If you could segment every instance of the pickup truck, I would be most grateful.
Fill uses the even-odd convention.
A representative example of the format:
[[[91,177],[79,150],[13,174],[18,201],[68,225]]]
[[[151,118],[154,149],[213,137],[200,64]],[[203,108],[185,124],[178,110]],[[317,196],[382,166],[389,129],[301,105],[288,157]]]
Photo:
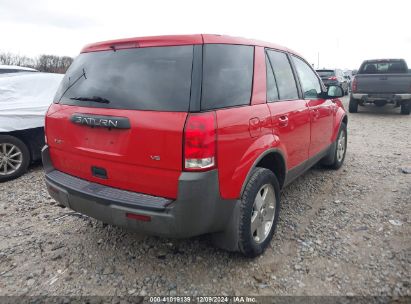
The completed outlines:
[[[356,113],[358,110],[358,104],[362,106],[366,104],[372,103],[377,106],[381,107],[387,104],[393,104],[397,107],[401,107],[401,114],[406,115],[410,115],[411,101],[411,74],[404,59],[379,59],[377,60],[367,60],[363,62],[352,82],[349,106],[349,113]]]

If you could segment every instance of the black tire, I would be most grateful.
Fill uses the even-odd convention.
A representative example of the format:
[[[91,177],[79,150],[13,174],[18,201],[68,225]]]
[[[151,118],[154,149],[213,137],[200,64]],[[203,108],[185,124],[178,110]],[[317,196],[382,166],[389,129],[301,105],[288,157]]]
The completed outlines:
[[[400,113],[403,115],[409,115],[410,113],[411,105],[411,101],[407,101],[409,102],[404,102],[401,104],[401,108]]]
[[[262,168],[255,168],[252,173],[251,177],[244,190],[240,204],[240,215],[238,228],[239,242],[239,249],[241,253],[247,257],[255,257],[263,253],[268,246],[272,238],[275,231],[279,215],[280,207],[280,189],[278,181],[274,173],[268,169]],[[273,206],[275,206],[274,215],[269,232],[261,242],[257,242],[251,231],[251,222],[254,210],[254,204],[256,197],[261,189],[265,185],[271,185],[274,192],[275,202],[273,202]]]
[[[358,111],[358,101],[355,99],[351,97],[350,96],[349,105],[349,113],[357,113]]]
[[[13,145],[19,149],[21,153],[21,161],[19,167],[15,171],[8,173],[3,173],[4,167],[4,162],[2,162],[2,155],[0,155],[0,182],[7,181],[19,177],[27,171],[30,161],[30,155],[29,150],[25,143],[16,137],[8,135],[0,135],[0,153],[3,154],[2,149],[3,145]],[[8,168],[10,169],[9,165],[6,169]]]
[[[331,169],[338,170],[342,165],[345,159],[346,152],[347,148],[347,128],[346,124],[342,121],[336,141],[334,142],[328,155],[323,159],[321,163],[325,166]],[[341,137],[342,140],[341,136],[343,136],[344,148],[343,154],[341,156],[341,146],[339,146],[339,141]]]

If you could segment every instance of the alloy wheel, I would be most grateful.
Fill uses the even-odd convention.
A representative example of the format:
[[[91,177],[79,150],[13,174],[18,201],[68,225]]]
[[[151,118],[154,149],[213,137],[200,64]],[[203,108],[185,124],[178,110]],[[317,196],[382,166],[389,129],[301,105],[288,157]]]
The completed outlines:
[[[16,145],[9,143],[1,143],[0,146],[0,175],[6,176],[12,174],[18,170],[21,166],[23,161],[23,156],[22,152]]]
[[[251,219],[251,233],[253,238],[256,243],[262,243],[266,239],[269,234],[272,227],[276,209],[276,199],[274,189],[271,184],[266,184],[261,187],[256,196],[253,207]]]
[[[345,131],[342,131],[340,134],[340,135],[337,142],[337,158],[338,162],[341,162],[343,160],[345,152],[346,146],[346,140]]]

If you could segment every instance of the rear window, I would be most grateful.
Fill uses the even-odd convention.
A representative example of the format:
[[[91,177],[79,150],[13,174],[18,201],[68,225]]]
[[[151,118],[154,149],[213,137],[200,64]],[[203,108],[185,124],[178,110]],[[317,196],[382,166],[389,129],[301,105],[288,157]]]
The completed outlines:
[[[68,70],[55,96],[55,101],[65,104],[92,107],[143,110],[174,111],[188,111],[189,107],[193,53],[193,46],[157,47],[128,49],[124,50],[83,53],[78,56]],[[87,101],[91,98],[100,102]]]
[[[332,70],[317,70],[318,75],[321,77],[321,76],[324,77],[335,76],[335,72]]]
[[[247,105],[250,103],[252,86],[254,54],[254,46],[219,44],[205,44],[203,50],[203,76],[202,91],[201,108],[205,110],[210,109],[222,108],[234,106]]]
[[[365,63],[364,63],[360,69],[359,73],[362,74],[369,74],[400,73],[407,73],[407,67],[404,61],[370,61]]]

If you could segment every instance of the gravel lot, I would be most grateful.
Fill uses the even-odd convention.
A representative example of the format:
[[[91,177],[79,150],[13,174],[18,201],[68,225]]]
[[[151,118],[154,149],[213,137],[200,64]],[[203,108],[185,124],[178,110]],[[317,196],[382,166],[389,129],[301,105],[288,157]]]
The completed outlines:
[[[315,167],[287,188],[282,195],[282,210],[277,232],[265,254],[257,259],[251,260],[213,248],[207,236],[179,241],[150,237],[103,224],[87,217],[76,216],[70,210],[59,207],[46,192],[41,165],[33,166],[28,174],[16,180],[0,184],[0,295],[269,295],[389,295],[398,296],[411,295],[411,174],[402,173],[402,168],[411,167],[411,117],[399,115],[399,109],[360,107],[359,114],[350,114],[348,126],[348,150],[344,166],[338,172]]]

